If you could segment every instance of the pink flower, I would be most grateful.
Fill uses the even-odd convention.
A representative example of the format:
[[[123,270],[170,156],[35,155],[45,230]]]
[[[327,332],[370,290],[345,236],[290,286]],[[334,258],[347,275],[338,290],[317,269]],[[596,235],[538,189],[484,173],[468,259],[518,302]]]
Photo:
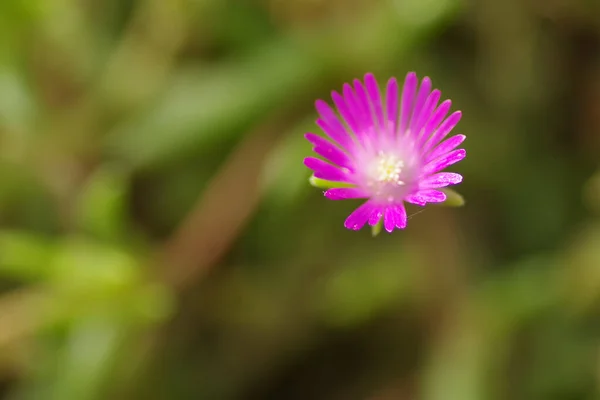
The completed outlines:
[[[347,229],[360,230],[367,222],[374,227],[383,217],[383,226],[389,232],[407,227],[407,217],[404,202],[423,206],[427,203],[439,203],[446,200],[446,194],[437,189],[462,182],[462,176],[456,173],[440,171],[466,157],[465,149],[456,149],[465,139],[465,135],[457,135],[445,139],[461,118],[461,112],[457,111],[447,117],[452,103],[448,99],[439,104],[441,93],[438,89],[432,90],[431,80],[425,76],[420,85],[416,73],[407,74],[399,103],[399,88],[395,77],[388,81],[385,96],[381,96],[377,82],[372,74],[365,75],[364,83],[354,79],[354,86],[345,83],[342,94],[332,91],[332,98],[340,116],[323,100],[316,101],[316,108],[320,116],[317,123],[330,140],[309,132],[305,136],[314,146],[313,151],[323,158],[305,157],[304,164],[313,171],[315,177],[332,182],[334,187],[323,193],[330,200],[357,199],[368,200],[350,214],[344,224]]]

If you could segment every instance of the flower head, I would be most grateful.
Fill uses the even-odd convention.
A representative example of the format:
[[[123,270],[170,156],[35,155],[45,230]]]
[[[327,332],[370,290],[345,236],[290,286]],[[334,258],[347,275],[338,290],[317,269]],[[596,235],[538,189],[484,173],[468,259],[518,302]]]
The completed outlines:
[[[345,83],[342,93],[332,92],[332,98],[339,115],[323,100],[316,101],[316,108],[320,116],[317,123],[330,140],[309,132],[305,136],[314,146],[313,151],[323,158],[305,157],[304,164],[314,172],[314,177],[333,182],[333,187],[323,193],[331,200],[355,199],[369,199],[346,218],[344,226],[349,229],[359,230],[367,223],[372,226],[377,226],[383,218],[383,225],[388,232],[407,227],[407,214],[404,206],[405,202],[423,206],[427,203],[439,203],[446,200],[445,193],[438,189],[462,182],[462,175],[440,171],[464,158],[467,152],[463,149],[456,149],[465,139],[465,135],[457,135],[445,139],[461,118],[460,110],[448,115],[451,104],[450,99],[439,103],[442,94],[438,89],[432,90],[431,80],[427,76],[419,83],[416,74],[411,72],[406,77],[401,95],[395,77],[389,80],[383,98],[373,74],[367,74],[362,82],[354,79],[353,86]]]

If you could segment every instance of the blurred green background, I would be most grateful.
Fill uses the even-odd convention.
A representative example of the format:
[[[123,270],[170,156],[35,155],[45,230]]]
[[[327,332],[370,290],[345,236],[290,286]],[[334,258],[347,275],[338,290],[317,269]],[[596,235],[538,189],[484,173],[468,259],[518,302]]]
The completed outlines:
[[[0,397],[13,400],[172,399],[292,399],[373,400],[600,399],[600,1],[587,0],[1,0],[0,5]],[[301,164],[312,148],[302,134],[316,131],[314,101],[369,71],[381,81],[413,71],[429,77],[465,116],[455,132],[467,134],[468,158],[453,169],[466,177],[459,190],[468,201],[463,208],[411,208],[408,230],[372,238],[368,229],[354,233],[343,228],[343,220],[359,202],[329,202],[306,181],[311,172]]]

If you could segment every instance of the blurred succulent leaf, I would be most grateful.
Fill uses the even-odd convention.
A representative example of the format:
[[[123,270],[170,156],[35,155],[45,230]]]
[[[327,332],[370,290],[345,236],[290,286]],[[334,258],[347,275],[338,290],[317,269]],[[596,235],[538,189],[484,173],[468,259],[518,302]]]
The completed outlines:
[[[309,183],[313,186],[318,188],[327,189],[342,187],[353,187],[354,185],[342,182],[337,182],[325,180],[318,178],[316,178],[313,174],[309,179]]]
[[[7,136],[3,144],[2,152],[13,156],[22,154],[27,144],[30,125],[36,110],[36,106],[32,91],[27,86],[25,77],[15,68],[6,67],[0,69],[0,123],[6,130]]]
[[[25,231],[5,231],[0,233],[0,272],[3,276],[21,280],[37,280],[48,276],[50,271],[47,264],[54,254],[55,248],[54,243],[47,238]]]
[[[449,188],[441,188],[440,190],[446,194],[446,200],[443,202],[439,204],[443,206],[454,207],[461,207],[465,205],[465,200],[463,196],[458,193],[454,190]]]
[[[94,400],[102,398],[102,388],[111,372],[115,358],[124,342],[126,326],[106,315],[90,315],[78,319],[70,326],[66,345],[60,349],[57,362],[63,367],[42,371],[49,375],[57,375],[48,377],[50,382],[48,390],[52,398],[69,399]]]
[[[128,184],[127,176],[124,171],[114,167],[107,166],[92,174],[80,195],[77,213],[77,222],[84,231],[104,240],[115,241],[123,239],[127,229],[126,216],[126,203]]]
[[[67,294],[78,296],[98,296],[102,297],[111,296],[130,289],[140,278],[137,260],[132,256],[121,249],[105,245],[82,238],[67,238],[58,245],[56,255],[50,260],[50,267],[53,272],[51,282],[55,288]]]
[[[383,219],[380,219],[379,222],[371,227],[372,232],[372,236],[374,237],[378,236],[381,232],[383,227]]]

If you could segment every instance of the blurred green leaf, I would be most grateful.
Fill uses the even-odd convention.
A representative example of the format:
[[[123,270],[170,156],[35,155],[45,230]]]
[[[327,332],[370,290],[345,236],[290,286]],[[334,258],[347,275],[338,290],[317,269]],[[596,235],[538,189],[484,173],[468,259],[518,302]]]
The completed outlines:
[[[36,280],[50,276],[51,270],[48,264],[54,254],[55,248],[54,242],[41,236],[25,231],[5,231],[0,233],[0,274],[15,279],[32,280]]]
[[[372,236],[375,237],[381,233],[383,225],[383,218],[381,218],[377,224],[371,227],[372,232]]]
[[[120,126],[108,137],[107,146],[135,165],[140,167],[171,158],[194,149],[209,149],[225,140],[237,137],[256,120],[266,112],[293,104],[293,98],[289,94],[301,95],[320,76],[320,67],[317,61],[289,40],[278,40],[256,51],[252,57],[214,67],[200,65],[177,70],[169,87],[160,100],[151,109]]]
[[[80,195],[77,211],[77,222],[84,232],[88,232],[99,238],[111,241],[115,241],[124,239],[127,227],[126,208],[127,192],[129,183],[127,174],[122,170],[113,166],[107,166],[91,175]]]
[[[454,207],[461,207],[465,205],[465,201],[463,196],[458,193],[454,190],[449,188],[442,188],[441,191],[445,193],[447,197],[445,201],[439,204],[443,206]]]
[[[339,182],[329,181],[318,178],[317,178],[313,175],[311,175],[309,179],[309,183],[313,186],[319,188],[326,189],[342,187],[352,187],[355,185],[345,183],[343,182]]]
[[[50,261],[50,267],[53,271],[51,283],[58,289],[74,296],[109,297],[123,291],[128,291],[140,278],[140,274],[138,262],[133,256],[118,248],[100,244],[83,238],[68,238],[57,244],[56,254]]]
[[[107,378],[110,373],[124,339],[124,327],[119,322],[106,316],[96,315],[90,315],[76,321],[70,329],[66,345],[59,355],[58,363],[62,367],[48,372],[56,373],[49,386],[50,398],[63,399],[70,399],[91,400],[104,398],[102,390]]]

